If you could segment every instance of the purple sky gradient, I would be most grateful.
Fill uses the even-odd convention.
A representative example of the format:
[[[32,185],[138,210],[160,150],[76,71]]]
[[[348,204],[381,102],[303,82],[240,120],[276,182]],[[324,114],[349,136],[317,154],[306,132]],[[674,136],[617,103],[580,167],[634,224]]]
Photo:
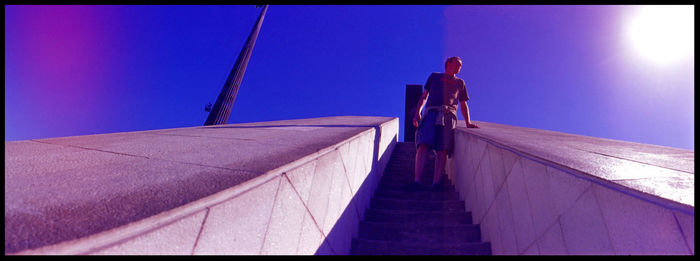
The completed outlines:
[[[625,23],[637,9],[633,6],[451,6],[446,9],[445,54],[457,55],[465,58],[461,76],[465,79],[472,98],[469,105],[478,120],[606,138],[690,149],[694,149],[694,58],[663,67],[639,59],[639,54],[632,51],[628,41],[624,36]]]
[[[451,56],[461,56],[464,64],[460,77],[464,78],[471,99],[468,103],[474,120],[689,149],[694,150],[694,59],[662,67],[640,61],[622,35],[625,19],[635,10],[633,6],[273,6],[269,8],[229,120],[233,123],[344,115],[399,116],[403,128],[405,84],[423,84],[431,72],[443,70],[444,59]],[[5,141],[196,126],[201,126],[206,118],[205,103],[214,102],[260,11],[253,6],[14,6],[5,6]]]

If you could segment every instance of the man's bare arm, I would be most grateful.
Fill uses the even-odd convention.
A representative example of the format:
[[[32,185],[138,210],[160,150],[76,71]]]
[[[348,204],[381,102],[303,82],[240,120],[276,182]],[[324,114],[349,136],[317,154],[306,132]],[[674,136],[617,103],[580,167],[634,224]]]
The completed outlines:
[[[425,89],[418,101],[417,106],[413,119],[413,125],[416,127],[418,127],[418,122],[420,121],[421,113],[421,109],[427,99],[428,95],[428,91],[426,90]]]
[[[460,106],[461,112],[465,121],[466,127],[471,128],[479,128],[479,126],[475,124],[471,123],[470,118],[468,106],[467,107],[466,101],[460,101]]]

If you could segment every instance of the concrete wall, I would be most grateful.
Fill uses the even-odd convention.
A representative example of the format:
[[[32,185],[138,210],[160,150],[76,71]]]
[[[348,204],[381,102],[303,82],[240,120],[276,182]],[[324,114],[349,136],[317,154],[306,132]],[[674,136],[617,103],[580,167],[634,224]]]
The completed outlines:
[[[633,255],[694,255],[694,152],[658,146],[611,140],[496,124],[479,122],[480,129],[459,128],[456,133],[454,157],[448,161],[447,172],[472,215],[475,224],[480,224],[482,239],[491,243],[493,255],[584,255],[588,254]]]
[[[279,122],[236,127],[253,130],[258,127],[278,131],[302,131],[308,141],[338,137],[338,132],[326,133],[324,129],[350,129],[343,132],[343,139],[321,147],[310,153],[293,155],[295,159],[244,182],[181,206],[105,231],[76,239],[34,249],[26,250],[13,254],[165,254],[190,255],[283,254],[287,255],[334,254],[349,254],[352,237],[356,236],[359,223],[398,139],[398,119],[382,117],[354,117],[350,116]],[[181,135],[184,130],[201,132],[205,127],[177,130]],[[254,166],[268,164],[251,160]],[[6,178],[15,177],[6,170]],[[13,155],[13,148],[5,152]],[[6,229],[6,247],[8,239]],[[8,202],[6,191],[6,207]],[[6,210],[6,226],[8,217]],[[264,137],[270,137],[271,132]]]

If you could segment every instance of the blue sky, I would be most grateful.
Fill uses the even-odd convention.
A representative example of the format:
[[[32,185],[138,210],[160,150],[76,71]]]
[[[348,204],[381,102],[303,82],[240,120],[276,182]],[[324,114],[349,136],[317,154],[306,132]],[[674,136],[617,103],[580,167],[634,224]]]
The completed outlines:
[[[471,99],[468,103],[473,120],[490,122],[694,150],[694,55],[666,64],[645,60],[631,46],[625,30],[639,8],[635,6],[273,6],[268,10],[229,120],[233,123],[346,115],[386,116],[399,117],[403,128],[405,84],[423,84],[431,72],[442,71],[446,57],[461,56],[464,66],[458,76],[464,79]],[[131,131],[202,126],[207,116],[203,105],[215,101],[261,9],[250,6],[5,6],[5,141]]]

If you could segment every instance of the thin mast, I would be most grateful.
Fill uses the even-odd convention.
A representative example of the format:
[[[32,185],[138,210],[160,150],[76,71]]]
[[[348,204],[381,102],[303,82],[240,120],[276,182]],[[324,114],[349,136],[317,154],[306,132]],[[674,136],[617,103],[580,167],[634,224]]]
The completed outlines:
[[[255,25],[252,30],[246,42],[237,59],[235,64],[228,77],[225,84],[205,122],[204,125],[214,125],[227,124],[231,111],[234,102],[248,63],[265,15],[268,5],[264,5]]]

